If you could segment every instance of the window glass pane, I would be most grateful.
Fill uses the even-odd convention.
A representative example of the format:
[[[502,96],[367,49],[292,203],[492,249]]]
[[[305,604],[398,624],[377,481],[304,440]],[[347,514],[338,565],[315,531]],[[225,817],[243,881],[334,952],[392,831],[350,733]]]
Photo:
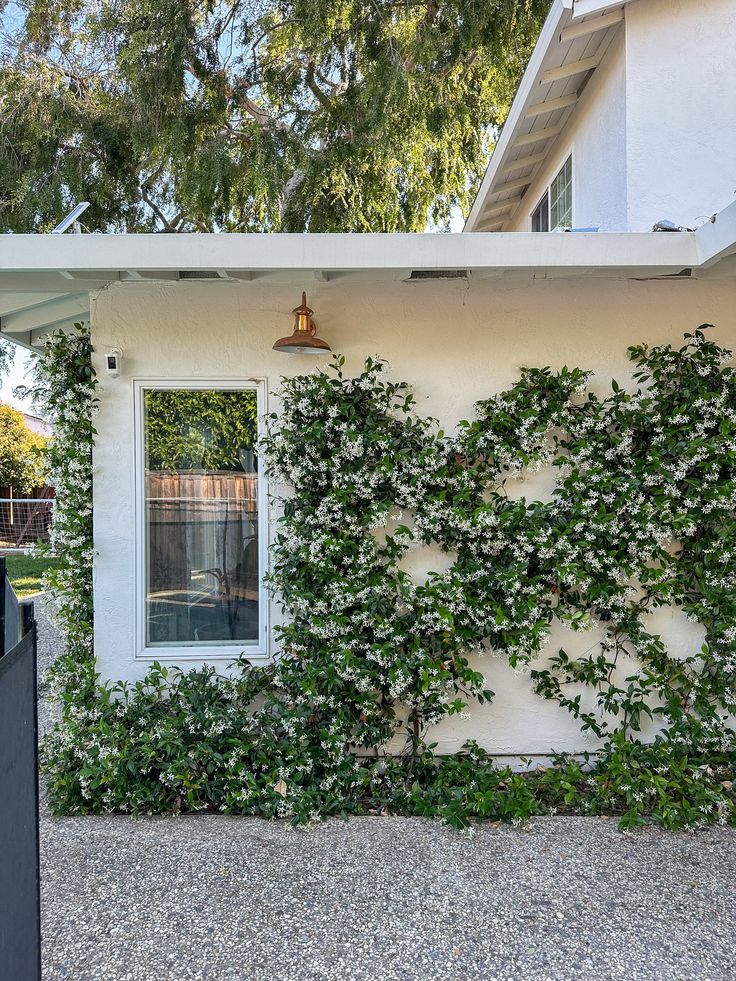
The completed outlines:
[[[532,232],[545,232],[549,230],[549,197],[546,191],[541,200],[532,214]]]
[[[550,225],[553,230],[572,227],[572,160],[570,155],[552,183],[550,189]]]
[[[258,462],[253,449],[257,432],[257,393],[252,390],[232,391],[174,389],[144,391],[145,521],[145,603],[146,643],[147,647],[237,645],[257,642],[259,635]]]

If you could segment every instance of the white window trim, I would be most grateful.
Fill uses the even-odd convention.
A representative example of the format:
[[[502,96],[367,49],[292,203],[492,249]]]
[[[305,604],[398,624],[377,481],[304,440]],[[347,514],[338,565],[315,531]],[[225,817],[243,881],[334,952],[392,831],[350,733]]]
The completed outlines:
[[[259,466],[257,486],[260,582],[259,587],[259,640],[254,644],[217,645],[212,647],[180,645],[168,647],[146,647],[145,612],[146,553],[144,465],[144,392],[148,390],[218,390],[255,391],[257,395],[257,430],[259,438],[264,434],[267,405],[267,378],[203,378],[133,378],[135,464],[134,469],[135,516],[135,563],[134,582],[135,604],[135,637],[134,660],[150,662],[233,661],[241,655],[254,662],[261,663],[270,660],[269,596],[263,580],[268,571],[269,545],[268,499],[266,478],[263,466]]]
[[[571,227],[574,227],[574,218],[576,211],[576,157],[574,145],[570,145],[558,159],[557,164],[553,169],[550,177],[540,188],[534,199],[534,204],[528,213],[527,220],[527,228],[532,231],[532,217],[546,193],[548,197],[548,232],[538,234],[548,234],[564,230],[551,227],[551,193],[552,185],[569,159],[571,160]]]

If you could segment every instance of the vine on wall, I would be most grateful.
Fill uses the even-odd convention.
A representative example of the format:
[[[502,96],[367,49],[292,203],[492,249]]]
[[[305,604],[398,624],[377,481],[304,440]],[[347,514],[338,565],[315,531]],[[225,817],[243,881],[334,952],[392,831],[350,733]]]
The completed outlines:
[[[472,817],[522,818],[561,809],[585,813],[620,813],[630,825],[650,815],[668,825],[732,819],[736,644],[734,516],[736,512],[736,375],[725,364],[730,355],[697,330],[681,347],[630,348],[635,368],[632,391],[614,384],[605,399],[588,390],[589,372],[525,368],[514,388],[476,406],[476,417],[448,438],[433,420],[419,417],[408,385],[385,380],[385,364],[371,359],[357,378],[345,378],[341,358],[326,371],[284,380],[281,409],[262,444],[273,479],[290,485],[271,552],[270,584],[287,612],[278,664],[223,680],[208,669],[183,674],[155,666],[141,684],[74,688],[74,673],[67,676],[63,723],[47,744],[52,804],[60,811],[156,811],[212,808],[296,819],[368,810],[440,815],[460,827]],[[554,767],[521,775],[499,768],[472,743],[458,756],[438,759],[431,750],[432,725],[492,696],[472,654],[504,656],[519,670],[529,667],[535,691],[571,712],[603,745],[595,766],[560,757]],[[674,657],[648,623],[653,609],[674,605],[702,626],[706,640],[684,657]],[[552,502],[511,500],[503,488],[507,476],[550,466],[558,476]],[[401,565],[412,547],[437,544],[451,556],[450,568],[418,584]],[[593,633],[586,653],[575,658],[560,650],[541,658],[555,622]],[[88,338],[54,342],[48,358],[70,365]],[[404,750],[396,757],[385,756],[385,745],[394,736],[403,736]],[[90,406],[95,399],[92,375],[83,382]],[[78,653],[90,663],[87,631]],[[644,725],[656,724],[646,743],[640,736]]]
[[[54,423],[54,435],[44,448],[49,484],[55,488],[54,516],[48,544],[38,544],[38,553],[57,557],[44,576],[44,587],[53,607],[55,620],[65,636],[66,650],[50,672],[49,683],[58,698],[72,698],[75,710],[94,697],[93,614],[92,576],[93,560],[92,497],[92,455],[97,384],[91,362],[92,348],[88,329],[77,323],[71,332],[57,331],[50,335],[34,365],[34,386],[28,390],[43,416]]]

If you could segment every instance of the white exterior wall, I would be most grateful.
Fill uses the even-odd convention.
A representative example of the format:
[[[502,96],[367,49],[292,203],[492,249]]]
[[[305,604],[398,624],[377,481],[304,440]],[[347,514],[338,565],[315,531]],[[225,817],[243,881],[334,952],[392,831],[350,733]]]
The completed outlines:
[[[531,213],[571,152],[573,161],[573,227],[598,227],[602,231],[624,231],[627,226],[626,151],[626,95],[624,29],[623,24],[607,51],[599,68],[593,73],[569,121],[505,229],[511,231],[531,231]]]
[[[450,282],[415,284],[355,277],[312,285],[308,298],[322,335],[347,359],[347,371],[359,370],[365,357],[377,353],[390,361],[393,375],[414,385],[420,411],[437,416],[448,431],[473,413],[473,403],[514,383],[521,365],[578,365],[595,369],[600,385],[629,376],[626,346],[638,342],[678,342],[683,332],[707,320],[719,325],[715,338],[736,348],[736,284],[732,281],[629,282],[586,279],[529,280],[500,278],[474,281],[471,285]],[[94,484],[96,655],[103,678],[141,679],[151,661],[136,659],[134,623],[136,591],[143,588],[136,578],[136,492],[133,411],[133,379],[207,379],[267,377],[272,407],[280,376],[312,369],[322,359],[278,354],[270,349],[275,339],[291,330],[290,314],[307,276],[289,286],[230,283],[117,284],[93,297],[93,342],[100,385]],[[470,720],[450,720],[433,733],[441,751],[454,752],[470,737],[497,754],[546,754],[552,748],[576,751],[591,748],[568,712],[533,694],[527,676],[515,676],[504,660],[489,658],[478,661],[497,697],[491,706],[472,706]],[[676,650],[684,651],[700,637],[695,629],[666,612],[657,623]],[[592,636],[556,629],[548,651],[563,645],[571,654],[590,647]],[[411,563],[417,575],[447,563],[439,550],[422,550]],[[102,360],[108,346],[123,350],[122,375],[114,380],[105,375]]]
[[[626,6],[626,54],[628,210],[627,231],[649,231],[654,223],[664,217],[686,227],[696,227],[699,218],[722,210],[735,200],[736,185],[736,2],[729,0],[639,0]]]
[[[736,0],[636,0],[625,6],[625,18],[599,67],[592,74],[566,126],[504,231],[531,231],[531,213],[569,154],[573,154],[573,226],[599,227],[601,231],[649,231],[659,219],[671,219],[676,225],[695,227],[736,199]]]

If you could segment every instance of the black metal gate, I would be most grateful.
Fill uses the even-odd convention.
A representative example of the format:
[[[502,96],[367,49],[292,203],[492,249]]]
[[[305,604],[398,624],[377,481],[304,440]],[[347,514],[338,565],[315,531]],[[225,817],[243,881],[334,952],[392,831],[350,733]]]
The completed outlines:
[[[36,631],[32,604],[18,602],[5,574],[5,559],[0,557],[0,767],[0,980],[5,981],[37,981],[41,978],[37,728],[36,676]]]

